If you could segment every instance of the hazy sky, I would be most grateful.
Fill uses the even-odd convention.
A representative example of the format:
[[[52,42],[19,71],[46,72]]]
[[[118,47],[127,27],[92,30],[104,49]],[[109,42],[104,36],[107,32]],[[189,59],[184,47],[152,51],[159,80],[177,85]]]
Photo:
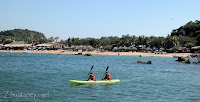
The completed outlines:
[[[127,34],[139,36],[139,35],[152,36],[150,35],[159,36],[167,36],[172,30],[177,28],[185,24],[190,21],[200,20],[200,16],[199,12],[200,8],[200,0],[0,0],[0,31],[5,30],[9,30],[17,28],[33,30],[38,31],[44,33],[47,38],[52,36],[54,37],[58,36],[64,40],[70,37],[81,37],[79,38],[92,37],[99,38],[102,36],[120,36]]]

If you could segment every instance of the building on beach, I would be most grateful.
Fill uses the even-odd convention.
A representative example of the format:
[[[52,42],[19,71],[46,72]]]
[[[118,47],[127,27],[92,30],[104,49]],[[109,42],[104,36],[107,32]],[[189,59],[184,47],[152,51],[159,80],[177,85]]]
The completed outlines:
[[[189,53],[190,51],[190,49],[185,47],[178,47],[178,52],[181,53]]]
[[[200,53],[200,46],[195,46],[191,48],[192,52],[196,53]]]
[[[3,44],[0,44],[0,50],[4,49],[3,48]]]
[[[23,41],[15,41],[9,44],[1,45],[0,48],[4,50],[26,50],[24,49],[31,50],[54,50],[63,49],[65,47],[64,44],[54,43],[44,43],[36,45],[34,43],[28,44],[27,44]]]
[[[139,52],[144,52],[146,49],[146,45],[140,45],[137,47],[138,51]]]
[[[27,44],[23,41],[13,41],[15,42],[11,42],[10,44],[6,44],[2,47],[7,50],[13,49],[11,50],[24,50],[24,49],[34,46],[31,44]]]
[[[87,51],[85,52],[93,51],[96,49],[91,46],[87,46],[81,45],[78,46],[74,46],[68,47],[70,46],[65,47],[64,49],[68,51],[80,51],[84,52]]]
[[[137,48],[133,46],[125,47],[126,46],[122,47],[121,46],[119,47],[115,47],[111,50],[114,52],[119,52],[117,51],[122,52],[132,52],[137,51]]]
[[[63,49],[65,47],[64,44],[54,43],[44,43],[36,45],[36,49],[41,50],[54,50]]]

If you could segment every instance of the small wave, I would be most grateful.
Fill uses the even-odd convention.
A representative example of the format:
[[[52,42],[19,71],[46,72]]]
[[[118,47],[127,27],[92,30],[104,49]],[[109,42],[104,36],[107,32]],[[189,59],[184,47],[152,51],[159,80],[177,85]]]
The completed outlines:
[[[166,73],[181,73],[183,72],[173,71],[161,71],[159,72]]]

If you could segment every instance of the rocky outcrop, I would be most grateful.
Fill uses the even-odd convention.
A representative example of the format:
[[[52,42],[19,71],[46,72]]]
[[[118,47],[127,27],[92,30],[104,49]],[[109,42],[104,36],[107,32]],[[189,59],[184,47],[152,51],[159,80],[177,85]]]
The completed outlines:
[[[138,59],[137,63],[146,64],[152,64],[152,61],[144,62],[143,62],[139,60]]]
[[[182,62],[187,60],[183,57],[177,57],[179,58],[175,61]]]
[[[192,62],[188,59],[189,60],[185,61],[185,63],[190,64]]]
[[[88,53],[83,56],[92,56],[92,54]]]
[[[187,62],[186,59],[183,57],[178,57],[178,59],[176,61],[183,63],[190,64],[191,62],[188,58]]]

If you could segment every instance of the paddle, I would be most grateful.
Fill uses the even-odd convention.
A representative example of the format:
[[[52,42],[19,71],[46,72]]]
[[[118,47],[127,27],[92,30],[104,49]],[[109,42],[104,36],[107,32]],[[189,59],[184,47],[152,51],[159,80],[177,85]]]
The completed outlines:
[[[89,74],[92,70],[94,66],[92,66],[86,78],[87,81],[88,77]]]
[[[109,66],[107,66],[106,70],[102,79],[103,80],[105,76],[105,74],[109,68]]]

